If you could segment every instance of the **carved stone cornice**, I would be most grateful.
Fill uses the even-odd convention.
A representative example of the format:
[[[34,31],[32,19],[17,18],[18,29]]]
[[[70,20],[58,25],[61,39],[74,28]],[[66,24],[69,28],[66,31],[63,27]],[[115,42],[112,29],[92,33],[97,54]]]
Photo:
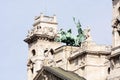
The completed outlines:
[[[28,37],[25,39],[23,40],[27,43],[31,43],[38,40],[39,39],[47,40],[52,41],[54,41],[55,36],[54,38],[54,36],[50,36],[45,34],[33,34],[33,35]]]

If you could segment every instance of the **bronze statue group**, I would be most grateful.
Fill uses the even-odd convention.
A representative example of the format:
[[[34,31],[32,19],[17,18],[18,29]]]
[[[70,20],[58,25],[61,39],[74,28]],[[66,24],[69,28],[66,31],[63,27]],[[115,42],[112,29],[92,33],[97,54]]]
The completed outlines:
[[[58,31],[58,36],[55,40],[58,42],[62,42],[67,44],[65,45],[72,46],[80,46],[82,42],[86,41],[85,40],[85,36],[83,31],[81,27],[80,21],[78,20],[77,24],[74,17],[73,20],[77,28],[78,32],[78,34],[74,36],[72,33],[71,29],[67,30],[67,32],[63,31],[63,29],[60,29],[59,33]]]

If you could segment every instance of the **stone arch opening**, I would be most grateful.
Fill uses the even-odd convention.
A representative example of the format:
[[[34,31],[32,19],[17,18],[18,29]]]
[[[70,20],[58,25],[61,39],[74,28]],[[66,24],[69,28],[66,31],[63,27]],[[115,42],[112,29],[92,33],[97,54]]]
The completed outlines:
[[[50,51],[52,56],[54,54],[54,50],[52,49]]]
[[[32,55],[35,56],[36,54],[36,52],[34,48],[32,51]]]
[[[110,66],[108,69],[108,74],[110,74]]]
[[[120,16],[120,7],[118,7],[118,12]]]

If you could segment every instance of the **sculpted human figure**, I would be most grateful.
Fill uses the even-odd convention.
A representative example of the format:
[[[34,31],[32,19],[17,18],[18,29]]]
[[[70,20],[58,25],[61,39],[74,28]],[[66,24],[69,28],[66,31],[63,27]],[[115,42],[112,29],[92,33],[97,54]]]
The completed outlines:
[[[27,70],[28,74],[27,77],[28,75],[28,80],[32,80],[33,76],[32,77],[33,73],[33,64],[31,60],[29,58],[27,65]]]
[[[33,75],[33,78],[37,73],[43,66],[44,64],[44,58],[45,60],[44,54],[44,50],[40,49],[41,50],[38,50],[35,52],[36,54],[30,57],[29,61],[28,62],[28,67],[29,73]],[[31,73],[30,71],[31,69]]]
[[[120,17],[118,15],[118,17],[112,20],[112,27],[114,28],[118,28],[116,29],[120,30]]]
[[[86,28],[88,29],[84,29],[84,33],[85,35],[86,41],[92,41],[92,39],[90,31],[90,27]]]

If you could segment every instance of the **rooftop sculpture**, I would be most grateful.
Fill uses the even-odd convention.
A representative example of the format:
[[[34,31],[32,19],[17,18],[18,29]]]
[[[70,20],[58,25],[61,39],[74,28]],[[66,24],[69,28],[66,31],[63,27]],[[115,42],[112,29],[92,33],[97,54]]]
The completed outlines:
[[[77,28],[78,32],[78,34],[76,36],[72,35],[72,32],[70,28],[67,32],[63,31],[63,29],[59,29],[61,30],[58,32],[59,37],[57,38],[56,39],[57,42],[62,42],[67,44],[65,45],[74,46],[80,46],[82,42],[86,41],[85,40],[85,36],[83,31],[81,27],[80,21],[78,20],[77,24],[74,17],[73,20]]]

